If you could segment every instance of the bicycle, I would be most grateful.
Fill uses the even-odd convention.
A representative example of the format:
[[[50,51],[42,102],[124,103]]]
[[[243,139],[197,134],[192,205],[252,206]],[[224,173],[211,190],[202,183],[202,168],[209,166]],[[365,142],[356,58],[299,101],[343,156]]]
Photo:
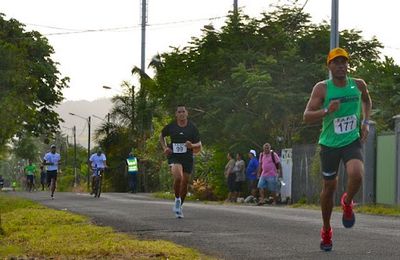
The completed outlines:
[[[93,171],[93,191],[94,197],[95,197],[99,198],[101,193],[102,183],[102,175],[104,171],[104,169],[100,168],[94,168]]]

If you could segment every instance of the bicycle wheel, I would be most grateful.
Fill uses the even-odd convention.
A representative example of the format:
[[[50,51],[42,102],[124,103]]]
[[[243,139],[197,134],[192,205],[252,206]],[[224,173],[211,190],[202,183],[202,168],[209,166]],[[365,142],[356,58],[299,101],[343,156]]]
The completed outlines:
[[[101,187],[102,179],[101,175],[97,177],[97,181],[96,183],[97,187],[96,189],[96,193],[95,193],[97,198],[99,198],[101,193]]]
[[[98,176],[93,176],[94,180],[93,181],[93,193],[94,197],[97,197],[98,183]]]

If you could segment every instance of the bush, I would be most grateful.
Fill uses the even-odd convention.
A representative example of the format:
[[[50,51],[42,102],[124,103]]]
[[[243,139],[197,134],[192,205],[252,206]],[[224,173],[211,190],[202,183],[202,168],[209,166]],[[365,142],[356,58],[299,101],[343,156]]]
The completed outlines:
[[[194,180],[191,186],[192,191],[196,199],[203,200],[216,200],[216,196],[213,193],[213,191],[211,187],[206,181],[201,179],[196,179],[198,180]]]
[[[73,168],[69,167],[66,167],[61,175],[60,173],[57,182],[57,190],[62,192],[67,191],[72,191],[73,186],[74,182],[74,175]]]
[[[203,182],[207,183],[207,185],[211,190],[212,198],[217,199],[222,199],[226,197],[227,191],[226,183],[224,175],[224,166],[226,162],[225,153],[219,152],[215,150],[211,149],[204,148],[200,155],[195,157],[195,171],[193,176],[194,180],[200,180]]]

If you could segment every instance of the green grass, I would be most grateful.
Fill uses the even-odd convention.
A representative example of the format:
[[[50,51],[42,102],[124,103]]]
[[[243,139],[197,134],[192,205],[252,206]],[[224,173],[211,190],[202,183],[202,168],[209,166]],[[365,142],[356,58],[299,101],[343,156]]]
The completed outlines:
[[[156,198],[162,199],[173,200],[175,197],[174,193],[168,192],[154,192],[156,193],[152,193],[152,196]],[[194,195],[188,194],[187,195],[184,201],[198,201],[198,199],[193,196]]]
[[[355,213],[360,213],[373,215],[390,216],[400,216],[400,206],[395,206],[379,204],[367,204],[365,205],[357,205],[354,209]],[[303,208],[307,209],[320,210],[320,206],[315,204],[308,204],[298,203],[290,206],[290,207],[297,208]],[[334,207],[334,211],[342,211],[341,207]]]
[[[400,216],[400,206],[393,206],[377,204],[373,204],[375,205],[360,205],[355,208],[356,212],[360,213],[376,215],[395,216]]]
[[[185,201],[200,201],[205,204],[218,205],[224,204],[224,201],[216,201],[200,200],[195,197],[195,196],[188,194],[185,199]],[[152,193],[152,196],[156,198],[169,200],[173,200],[175,199],[175,195],[173,193],[169,192],[154,192],[156,193]]]
[[[86,259],[90,258],[105,259],[211,259],[192,249],[182,247],[170,242],[158,240],[152,241],[135,239],[135,237],[115,232],[111,227],[100,227],[91,224],[89,218],[63,211],[52,210],[27,200],[7,195],[0,195],[1,225],[3,232],[0,236],[0,258],[9,258],[13,257],[24,258],[28,257],[64,259]]]

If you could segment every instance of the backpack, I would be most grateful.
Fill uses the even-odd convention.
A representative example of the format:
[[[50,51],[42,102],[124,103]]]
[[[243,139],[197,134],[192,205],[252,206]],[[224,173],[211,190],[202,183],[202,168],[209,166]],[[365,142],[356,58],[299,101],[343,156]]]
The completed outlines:
[[[276,162],[275,158],[275,154],[276,154],[272,149],[271,152],[271,156],[272,160],[275,165],[276,169],[279,170],[280,166],[280,164]]]

